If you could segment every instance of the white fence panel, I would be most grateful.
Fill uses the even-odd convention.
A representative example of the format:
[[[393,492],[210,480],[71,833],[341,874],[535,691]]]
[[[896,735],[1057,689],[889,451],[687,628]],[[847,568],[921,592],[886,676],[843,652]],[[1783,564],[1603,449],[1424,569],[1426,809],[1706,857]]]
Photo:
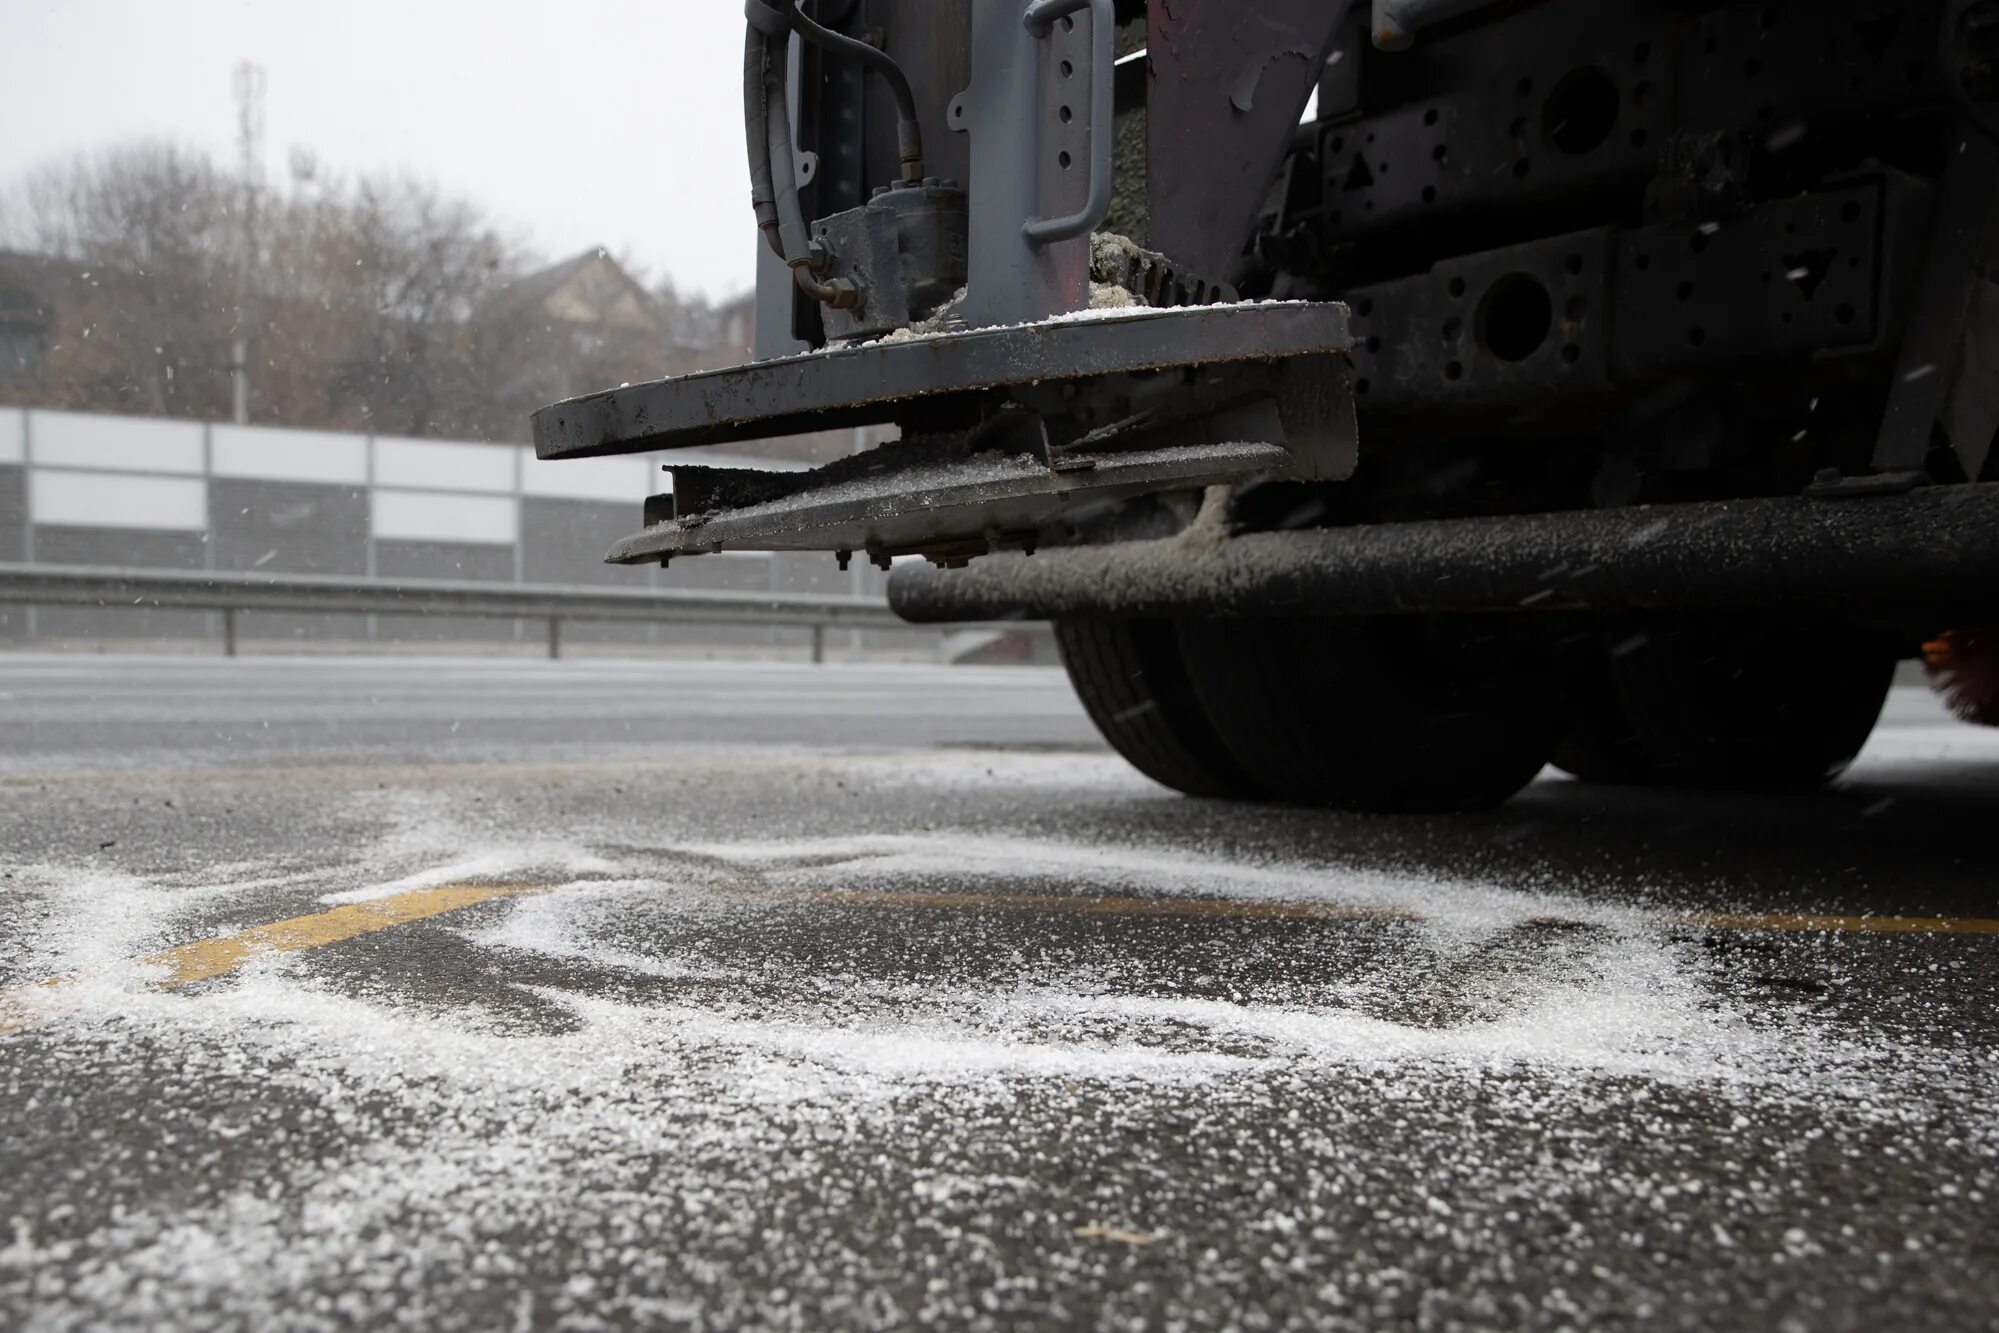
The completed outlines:
[[[76,413],[35,411],[30,430],[30,461],[38,465],[131,471],[200,474],[204,470],[204,426],[201,422]]]
[[[217,425],[213,427],[211,467],[215,476],[328,484],[364,485],[368,478],[367,441],[365,436],[304,430]]]
[[[519,503],[513,498],[461,495],[436,492],[377,489],[372,493],[371,518],[373,535],[379,539],[423,540],[510,545],[517,540],[519,529]]]
[[[204,479],[127,475],[37,467],[30,472],[29,515],[35,524],[129,528],[171,531],[204,531],[208,528],[207,487]]]
[[[375,481],[383,486],[461,491],[512,492],[515,488],[515,452],[514,446],[422,440],[393,437],[375,437]]]
[[[553,462],[535,459],[530,449],[522,451],[522,493],[536,496],[630,502],[635,504],[652,494],[669,491],[668,476],[646,457],[609,457]]]

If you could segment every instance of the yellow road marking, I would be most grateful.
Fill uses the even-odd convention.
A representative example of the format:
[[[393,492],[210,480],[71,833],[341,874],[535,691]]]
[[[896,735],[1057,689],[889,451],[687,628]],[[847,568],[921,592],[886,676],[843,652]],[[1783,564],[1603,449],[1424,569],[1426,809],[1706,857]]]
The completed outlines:
[[[1660,918],[1665,924],[1679,924],[1710,929],[1746,931],[1907,934],[1999,934],[1999,920],[1984,918],[1957,918],[1857,915],[1720,913],[1695,912]]]
[[[1136,1246],[1151,1245],[1157,1238],[1151,1234],[1098,1224],[1092,1224],[1074,1228],[1073,1233],[1077,1238],[1110,1240]]]
[[[256,956],[317,948],[398,925],[447,913],[498,897],[517,895],[539,887],[522,884],[450,885],[407,891],[245,930],[233,935],[200,940],[141,957],[140,963],[166,969],[167,976],[155,984],[168,990],[231,972]]]
[[[513,883],[448,885],[411,890],[247,929],[232,935],[206,938],[143,956],[137,961],[146,967],[163,969],[165,974],[151,982],[154,989],[173,989],[229,973],[257,957],[315,949],[395,926],[456,911],[491,899],[541,891],[542,885]],[[0,1035],[21,1030],[47,1017],[45,992],[70,988],[83,978],[73,974],[0,992]]]
[[[1416,922],[1424,919],[1421,913],[1400,909],[1325,902],[1242,899],[1156,898],[936,891],[819,890],[787,895],[801,901],[893,907],[928,907],[959,910],[1018,909],[1042,912],[1142,917]],[[1999,919],[1842,914],[1690,912],[1652,913],[1640,918],[1647,925],[1752,932],[1810,932],[1866,934],[1999,934]],[[1530,919],[1529,925],[1583,925],[1571,918],[1548,916]]]
[[[497,899],[545,891],[550,886],[526,883],[447,885],[415,889],[176,946],[143,956],[137,962],[165,973],[151,982],[155,989],[173,989],[230,973],[257,957],[313,949]],[[1241,899],[1157,898],[1016,893],[807,890],[772,895],[789,902],[957,910],[1015,909],[1039,912],[1131,917],[1266,920],[1330,920],[1405,923],[1423,920],[1421,914],[1402,909],[1325,902]],[[1999,919],[1820,914],[1683,912],[1650,914],[1642,920],[1653,926],[1752,932],[1999,935]],[[48,992],[70,988],[83,978],[73,974],[0,991],[0,1036],[22,1030],[49,1016]],[[1535,924],[1579,924],[1562,917],[1533,918]]]
[[[898,892],[855,890],[817,890],[795,895],[800,901],[895,907],[930,907],[965,910],[1011,908],[1053,913],[1148,917],[1310,920],[1314,919],[1413,922],[1423,919],[1419,914],[1399,909],[1311,901],[1145,898],[1126,896],[1091,896],[965,892]]]

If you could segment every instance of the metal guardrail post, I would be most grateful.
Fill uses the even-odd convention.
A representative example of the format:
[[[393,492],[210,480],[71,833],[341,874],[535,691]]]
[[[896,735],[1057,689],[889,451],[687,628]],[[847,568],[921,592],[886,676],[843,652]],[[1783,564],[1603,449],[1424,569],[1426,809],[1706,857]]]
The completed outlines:
[[[808,629],[812,663],[824,664],[828,629],[903,630],[909,627],[882,599],[768,592],[751,595],[720,591],[497,584],[481,580],[383,580],[337,576],[25,564],[0,562],[0,604],[215,612],[221,614],[225,655],[237,656],[242,612],[476,617],[544,620],[549,658],[560,659],[563,621],[580,620],[609,623],[749,625]]]

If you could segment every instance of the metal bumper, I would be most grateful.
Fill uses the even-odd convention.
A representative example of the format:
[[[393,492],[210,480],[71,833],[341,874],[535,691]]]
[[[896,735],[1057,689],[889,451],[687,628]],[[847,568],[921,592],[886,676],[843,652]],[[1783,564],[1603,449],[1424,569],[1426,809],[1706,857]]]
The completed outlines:
[[[880,562],[908,552],[955,564],[1006,546],[1030,548],[1089,503],[1272,476],[1331,479],[1350,473],[1357,449],[1346,357],[1350,344],[1345,307],[1330,303],[1242,302],[1223,305],[1092,310],[1033,323],[909,336],[767,361],[592,395],[546,408],[534,418],[537,453],[548,460],[686,446],[893,421],[904,437],[807,473],[782,475],[696,466],[673,468],[673,492],[648,501],[645,529],[614,544],[608,560],[633,564],[732,549],[861,551]]]
[[[914,410],[949,409],[1018,385],[1061,383],[1187,366],[1347,352],[1351,345],[1345,307],[1334,303],[1247,302],[1224,305],[1085,311],[1036,323],[891,338],[644,383],[558,402],[532,414],[533,439],[539,459],[564,459],[699,446],[896,421]]]
[[[1763,498],[1675,505],[1228,535],[1203,527],[1166,540],[1064,549],[987,561],[965,570],[898,569],[890,582],[890,606],[912,622],[1006,618],[1353,615],[1769,606],[1890,616],[1999,609],[1999,484],[1924,487],[1901,495]]]

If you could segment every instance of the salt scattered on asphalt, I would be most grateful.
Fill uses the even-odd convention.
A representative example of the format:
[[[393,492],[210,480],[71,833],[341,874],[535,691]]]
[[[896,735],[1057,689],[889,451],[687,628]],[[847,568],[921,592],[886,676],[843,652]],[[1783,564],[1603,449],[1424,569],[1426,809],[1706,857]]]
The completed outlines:
[[[951,890],[1039,878],[1076,883],[1093,892],[1323,903],[1409,913],[1429,932],[1468,938],[1551,914],[1605,924],[1630,924],[1637,916],[1629,909],[1596,905],[1557,894],[1333,864],[1257,863],[1110,842],[1068,843],[1047,839],[944,832],[915,835],[869,835],[781,841],[741,841],[686,844],[681,850],[801,884],[828,883],[862,873],[877,886],[891,879]]]
[[[346,902],[459,879],[533,876],[549,889],[424,926],[453,933],[486,968],[464,986],[527,995],[563,1022],[513,1021],[439,993],[351,992],[340,969],[309,954],[262,958],[230,978],[172,994],[147,991],[124,960],[185,935],[190,898],[90,867],[42,871],[41,918],[27,934],[41,964],[100,975],[69,1010],[26,1037],[106,1075],[144,1056],[173,1097],[227,1078],[245,1088],[208,1131],[241,1134],[260,1099],[293,1099],[347,1132],[345,1145],[218,1185],[203,1197],[141,1204],[60,1241],[24,1214],[0,1254],[0,1290],[31,1291],[47,1328],[117,1316],[158,1323],[465,1321],[487,1291],[533,1290],[530,1322],[780,1323],[801,1299],[829,1321],[860,1310],[919,1242],[970,1248],[1040,1207],[1072,1244],[1079,1225],[1161,1237],[1153,1248],[1192,1264],[1174,1237],[1211,1219],[1144,1216],[1164,1130],[1242,1149],[1213,1128],[1292,1117],[1280,1155],[1293,1179],[1230,1226],[1293,1254],[1337,1242],[1344,1201],[1410,1187],[1422,1196],[1386,1213],[1406,1244],[1488,1256],[1496,1214],[1613,1196],[1677,1204],[1636,1144],[1674,1144],[1692,1133],[1689,1113],[1724,1123],[1754,1170],[1785,1171],[1790,1119],[1856,1157],[1871,1126],[1927,1126],[1944,1092],[1959,1106],[1999,1102],[1999,1069],[1990,1053],[1909,1047],[1879,1032],[1834,1026],[1805,1009],[1749,1013],[1710,986],[1699,951],[1645,925],[1637,909],[1480,881],[967,832],[693,841],[643,853],[597,844],[586,832],[497,829],[445,795],[401,791],[363,803],[384,834],[355,855],[380,881],[319,897]],[[1291,928],[1190,957],[1127,956],[1116,929],[1051,939],[1047,922],[858,905],[871,890],[1014,893],[1033,892],[1313,902],[1386,909],[1412,918]],[[1107,1195],[1073,1217],[1043,1158],[1084,1122],[1105,1138]],[[1437,1122],[1454,1142],[1411,1183],[1389,1147],[1332,1129],[1357,1106],[1376,1107],[1379,1134]],[[1389,1309],[1404,1278],[1361,1264],[1326,1282],[1328,1306]],[[811,1219],[873,1199],[889,1232],[873,1249],[848,1249]],[[916,930],[951,946],[900,969],[879,964]],[[204,903],[285,878],[245,865]],[[840,926],[869,962],[821,951],[839,913]],[[1960,1128],[1959,1152],[1991,1150],[1990,1120]],[[975,1325],[993,1312],[950,1306],[932,1316]],[[1171,927],[1188,940],[1225,927],[1189,917]],[[1754,1178],[1731,1209],[1753,1214]],[[1301,1101],[1329,1123],[1296,1122]]]

